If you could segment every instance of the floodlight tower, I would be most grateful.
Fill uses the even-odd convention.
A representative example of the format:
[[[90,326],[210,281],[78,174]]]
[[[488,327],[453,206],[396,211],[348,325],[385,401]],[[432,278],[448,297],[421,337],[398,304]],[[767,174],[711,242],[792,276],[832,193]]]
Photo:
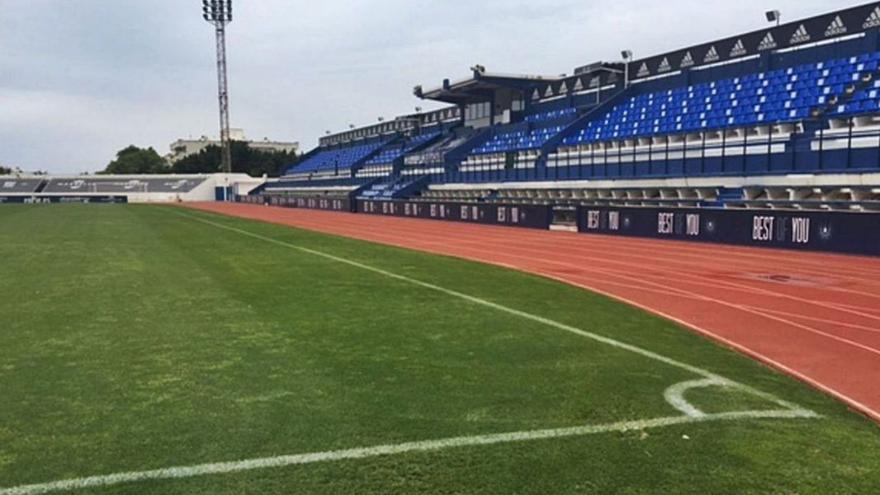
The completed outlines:
[[[227,25],[232,21],[232,0],[203,0],[203,18],[215,27],[217,64],[219,110],[220,116],[220,133],[222,148],[222,170],[227,173],[232,173],[229,113],[229,103],[227,71],[225,31]]]

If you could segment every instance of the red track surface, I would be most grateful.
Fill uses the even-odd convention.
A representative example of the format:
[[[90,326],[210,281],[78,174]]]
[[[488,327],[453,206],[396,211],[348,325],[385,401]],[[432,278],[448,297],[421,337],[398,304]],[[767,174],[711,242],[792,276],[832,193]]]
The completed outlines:
[[[470,259],[534,273],[602,293],[677,322],[807,382],[880,422],[880,259],[679,242],[564,233],[460,223],[222,203],[202,203],[190,207],[228,215],[259,220],[407,248]]]

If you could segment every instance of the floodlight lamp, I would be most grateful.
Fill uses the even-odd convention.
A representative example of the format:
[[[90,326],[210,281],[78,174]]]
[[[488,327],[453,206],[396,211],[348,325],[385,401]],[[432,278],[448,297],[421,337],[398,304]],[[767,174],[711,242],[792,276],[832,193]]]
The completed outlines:
[[[232,21],[232,0],[203,0],[203,18],[209,22],[216,22],[227,23]]]
[[[630,60],[633,56],[633,52],[630,50],[623,50],[621,53],[622,58],[625,60]]]
[[[765,13],[767,21],[773,23],[771,22],[776,22],[778,25],[781,20],[781,12],[778,10],[772,10]]]

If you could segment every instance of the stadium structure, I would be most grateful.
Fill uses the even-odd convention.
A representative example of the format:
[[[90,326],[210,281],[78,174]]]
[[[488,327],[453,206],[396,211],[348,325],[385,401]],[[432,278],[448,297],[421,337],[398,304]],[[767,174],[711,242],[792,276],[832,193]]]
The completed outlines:
[[[0,203],[160,203],[175,202],[222,201],[251,191],[264,183],[264,178],[252,178],[245,174],[162,175],[40,176],[20,174],[12,176],[0,176]]]
[[[495,74],[477,64],[470,77],[431,88],[415,87],[417,98],[450,104],[438,110],[400,116],[393,120],[324,137],[300,163],[285,170],[280,180],[268,182],[240,201],[407,216],[518,224],[524,212],[529,226],[716,240],[795,247],[801,243],[820,249],[848,250],[832,237],[872,217],[850,215],[880,211],[880,4],[870,4],[709,42],[638,60],[611,63],[597,62],[574,69],[573,75],[556,77]],[[746,225],[742,234],[731,233],[730,223]],[[869,243],[873,253],[879,252],[875,238]]]
[[[623,62],[593,63],[562,77],[498,75],[477,64],[468,79],[413,89],[416,96],[445,106],[328,136],[275,180],[238,174],[139,176],[0,176],[0,392],[0,495],[191,493],[329,494],[446,493],[879,493],[880,474],[880,1],[637,60],[626,50]],[[204,1],[205,18],[230,12],[231,1]],[[41,203],[174,203],[137,205],[45,205]],[[221,67],[221,121],[229,115]]]

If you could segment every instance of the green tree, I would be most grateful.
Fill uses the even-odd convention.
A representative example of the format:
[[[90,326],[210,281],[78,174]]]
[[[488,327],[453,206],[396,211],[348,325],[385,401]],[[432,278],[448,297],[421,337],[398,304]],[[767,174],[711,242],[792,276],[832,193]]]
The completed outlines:
[[[11,175],[14,173],[13,169],[0,165],[0,175]]]
[[[119,151],[116,155],[116,159],[110,162],[101,174],[155,174],[168,173],[170,170],[165,161],[152,147],[148,148],[141,148],[131,145]]]
[[[275,151],[265,151],[252,148],[247,142],[232,141],[231,146],[231,151],[234,173],[244,173],[255,177],[264,175],[277,176],[283,167],[294,164],[299,160],[295,152]],[[184,158],[174,163],[171,168],[172,172],[177,174],[216,173],[221,171],[222,156],[220,146],[213,145],[207,147],[198,153]]]

